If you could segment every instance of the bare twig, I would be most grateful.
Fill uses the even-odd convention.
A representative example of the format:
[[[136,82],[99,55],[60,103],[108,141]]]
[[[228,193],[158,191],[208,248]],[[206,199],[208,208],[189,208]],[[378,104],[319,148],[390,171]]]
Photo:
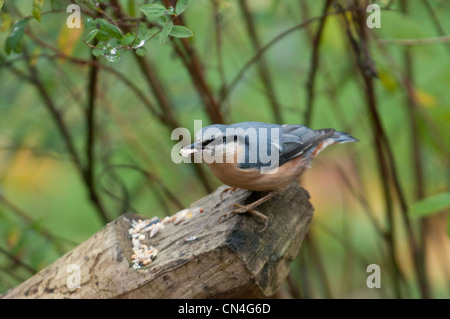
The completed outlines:
[[[395,166],[395,163],[391,147],[386,134],[381,123],[376,104],[376,98],[373,81],[374,71],[367,45],[367,29],[365,26],[365,16],[358,12],[353,12],[353,20],[356,24],[356,32],[358,32],[360,45],[353,36],[349,26],[349,22],[344,15],[346,26],[347,34],[353,49],[358,59],[358,65],[365,87],[365,91],[368,110],[372,118],[372,123],[375,135],[375,143],[380,171],[380,175],[383,183],[383,188],[387,205],[387,211],[388,221],[390,226],[388,232],[391,237],[393,237],[393,225],[392,202],[390,191],[390,187],[386,177],[391,177],[394,185],[394,189],[397,193],[401,209],[401,215],[406,228],[411,252],[421,293],[424,298],[428,297],[428,283],[420,258],[420,248],[417,243],[408,214],[408,208],[403,190],[400,185]],[[395,248],[392,243],[391,248],[392,257],[395,256],[394,250]],[[397,286],[397,294],[399,290]]]
[[[323,288],[324,296],[325,298],[330,299],[332,298],[332,295],[325,269],[317,244],[312,232],[308,232],[305,237],[306,242],[308,247],[308,251],[310,255],[312,260],[311,260],[315,267],[317,271],[318,277],[320,281]]]
[[[157,175],[153,174],[149,171],[145,170],[134,165],[122,164],[119,164],[115,165],[109,165],[107,169],[123,168],[128,169],[134,170],[144,175],[148,180],[156,182],[161,188],[161,189],[163,193],[177,208],[182,209],[186,207],[183,204],[173,192],[167,187],[165,185],[160,179]]]
[[[450,42],[450,36],[442,36],[438,37],[429,38],[417,39],[380,39],[378,40],[384,44],[392,44],[408,46],[425,45],[448,43]]]
[[[439,21],[435,13],[428,0],[422,0],[426,9],[427,10],[440,37],[441,38],[446,36],[450,38],[447,34],[447,33]],[[448,41],[443,42],[441,43],[446,43],[446,48],[448,53],[450,54],[450,40]]]
[[[411,167],[415,176],[415,195],[416,201],[425,197],[425,180],[423,172],[423,164],[421,154],[421,143],[420,143],[416,109],[418,109],[413,94],[406,94],[405,106],[409,117],[411,144]],[[419,269],[423,273],[419,277],[419,282],[423,294],[425,298],[430,298],[430,293],[426,277],[426,237],[427,222],[425,217],[421,221],[420,244],[419,242],[417,261]],[[405,74],[412,86],[414,81],[413,66],[413,58],[408,47],[405,47],[403,51]],[[407,1],[401,0],[400,4],[402,11],[407,15],[409,7],[408,9]]]
[[[9,259],[15,264],[20,266],[25,269],[32,274],[36,274],[38,271],[31,266],[22,261],[21,259],[15,256],[2,247],[0,247],[0,253],[4,255]]]
[[[176,39],[172,37],[170,39],[176,54],[179,56],[190,76],[193,84],[197,92],[205,107],[206,112],[212,123],[219,124],[225,123],[223,115],[221,111],[220,104],[216,99],[205,76],[204,67],[202,64],[201,60],[196,51],[194,46],[192,46],[189,39],[185,38]],[[185,25],[184,19],[181,14],[172,20],[175,25]],[[175,7],[175,1],[169,0],[164,0],[166,7],[170,6]]]
[[[105,224],[109,221],[109,219],[106,213],[100,198],[97,193],[95,183],[95,156],[94,152],[95,148],[95,102],[97,94],[97,85],[99,68],[95,65],[91,65],[89,72],[90,73],[89,78],[88,91],[89,91],[87,112],[86,113],[86,119],[87,129],[85,149],[86,153],[86,159],[87,161],[85,171],[85,181],[87,186],[91,201],[96,204],[100,216]],[[96,61],[96,57],[92,55],[90,60]]]
[[[314,89],[315,85],[316,73],[319,63],[319,47],[325,24],[327,16],[326,14],[333,0],[327,0],[324,5],[322,12],[321,18],[319,21],[319,26],[317,32],[315,36],[312,40],[312,51],[311,55],[310,68],[308,74],[308,79],[306,83],[307,93],[306,104],[306,108],[304,118],[304,122],[306,126],[310,125],[312,119],[314,98]]]
[[[285,37],[292,33],[296,31],[304,28],[310,24],[321,19],[322,15],[317,17],[313,17],[308,20],[294,26],[282,32],[266,44],[262,46],[258,52],[248,61],[244,65],[237,73],[233,79],[229,82],[228,87],[224,90],[222,90],[221,95],[219,101],[222,105],[230,95],[232,90],[236,87],[237,83],[241,80],[250,67],[255,63],[273,46]],[[341,13],[360,9],[356,8],[351,8],[349,9],[341,9],[334,11],[325,13],[327,16],[332,15],[341,14]]]
[[[270,103],[275,121],[280,124],[283,123],[282,117],[281,108],[276,96],[276,91],[274,85],[272,81],[270,71],[265,60],[263,56],[257,60],[257,64],[260,77],[264,86],[266,90],[268,99]],[[260,41],[256,29],[254,21],[246,0],[238,0],[239,6],[242,13],[249,37],[251,41],[254,51],[258,52],[261,48]]]
[[[53,235],[45,226],[40,226],[38,232],[46,239],[53,244],[58,253],[63,254],[65,251],[61,244],[61,241],[64,241],[75,247],[76,243],[66,239]],[[8,200],[3,193],[0,189],[0,200],[4,205],[10,209],[16,214],[23,220],[27,223],[30,224],[34,222],[33,218],[29,214],[19,207],[9,199]]]
[[[181,126],[178,121],[173,111],[173,106],[164,86],[156,72],[155,66],[147,58],[139,56],[134,52],[135,59],[140,67],[142,74],[146,80],[158,103],[162,112],[161,117],[168,128],[172,130]],[[202,166],[197,163],[194,166],[198,177],[207,192],[211,192],[213,188]],[[118,0],[110,0],[111,4],[114,8],[116,16],[121,19],[126,17],[122,10],[122,9]],[[129,32],[130,30],[125,28],[124,31]]]
[[[400,268],[397,266],[396,257],[396,249],[394,231],[393,204],[389,183],[386,177],[390,175],[387,161],[383,149],[381,137],[384,133],[377,111],[376,102],[376,97],[373,85],[373,80],[365,65],[363,65],[365,59],[361,57],[361,50],[359,44],[353,35],[350,27],[350,23],[344,13],[342,16],[345,24],[345,28],[349,41],[357,59],[357,65],[364,82],[364,92],[366,96],[366,104],[372,119],[373,131],[375,148],[376,152],[380,179],[382,183],[382,187],[385,201],[385,207],[388,227],[386,235],[389,245],[389,254],[395,270],[394,276],[398,278],[402,277]],[[398,299],[401,295],[399,281],[394,279],[393,282],[394,284],[395,294]]]
[[[217,59],[218,71],[220,77],[221,83],[221,91],[226,87],[226,80],[223,61],[222,46],[222,16],[219,9],[220,0],[212,0],[213,7],[214,25],[214,29],[215,33],[214,40],[216,52]]]

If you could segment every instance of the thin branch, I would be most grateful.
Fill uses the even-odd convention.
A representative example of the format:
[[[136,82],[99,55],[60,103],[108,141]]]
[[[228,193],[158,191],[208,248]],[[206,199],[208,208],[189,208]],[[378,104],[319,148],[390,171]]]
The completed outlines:
[[[173,111],[174,108],[166,90],[156,72],[154,67],[149,60],[144,57],[139,56],[133,51],[136,60],[144,77],[146,80],[151,90],[154,94],[162,112],[161,117],[168,128],[172,130],[181,126],[178,121]],[[203,167],[198,162],[194,166],[198,177],[206,191],[210,193],[213,189]],[[116,16],[120,19],[126,17],[122,10],[121,6],[118,0],[110,0],[111,4],[114,8]],[[129,32],[129,29],[124,28],[124,32]]]
[[[415,197],[417,201],[425,197],[425,179],[423,171],[423,164],[421,154],[422,146],[419,139],[418,120],[416,111],[417,107],[415,99],[412,94],[406,94],[405,105],[408,116],[411,141],[411,166],[415,179]],[[426,235],[427,222],[426,217],[420,220],[421,225],[420,240],[418,251],[418,259],[420,270],[423,274],[419,278],[419,282],[425,298],[430,298],[430,293],[429,288],[426,282]],[[413,58],[408,47],[405,47],[403,51],[405,74],[412,86],[414,85]],[[406,0],[401,0],[400,5],[403,13],[407,14],[409,8]]]
[[[60,242],[60,241],[64,241],[76,247],[77,243],[61,237],[53,235],[45,226],[40,226],[38,231],[43,237],[53,244],[58,253],[63,254],[65,251]],[[3,192],[0,188],[0,202],[1,202],[23,220],[27,223],[30,224],[34,222],[33,218],[27,213],[10,200],[4,196]]]
[[[379,39],[378,41],[382,42],[384,44],[391,44],[407,46],[426,45],[449,43],[450,41],[450,36],[441,36],[439,37],[426,38],[418,39]]]
[[[91,200],[96,206],[100,216],[104,223],[106,224],[109,220],[100,198],[97,193],[95,183],[95,156],[94,152],[95,148],[95,102],[97,94],[97,85],[99,68],[95,65],[91,65],[89,70],[88,99],[88,105],[86,115],[86,119],[87,129],[85,149],[86,155],[85,181]],[[96,62],[96,57],[92,55],[91,60]]]
[[[318,276],[323,288],[325,297],[327,299],[332,299],[331,289],[330,288],[323,261],[322,260],[321,255],[317,246],[316,241],[314,237],[312,232],[308,232],[305,236],[305,240],[308,247],[308,250],[312,260],[311,261],[314,265],[316,269]]]
[[[171,37],[171,40],[176,54],[180,57],[190,76],[193,84],[205,107],[206,111],[212,123],[219,124],[224,124],[225,122],[223,115],[221,111],[220,104],[216,99],[205,76],[204,67],[193,45],[191,45],[190,40],[185,38],[175,39]],[[172,22],[176,25],[186,25],[184,21],[183,15],[181,15],[176,17]],[[163,0],[164,4],[168,7],[171,6],[175,8],[174,1],[168,0]]]
[[[358,201],[363,208],[379,236],[382,238],[387,239],[387,235],[380,224],[375,217],[375,213],[369,203],[369,202],[362,192],[357,191],[353,186],[344,170],[340,165],[336,165],[336,169],[346,186]]]
[[[276,91],[272,79],[269,68],[263,56],[257,60],[257,64],[260,77],[264,86],[266,90],[268,99],[270,103],[275,121],[280,124],[283,123],[282,117],[281,108],[276,96]],[[248,34],[252,44],[254,51],[258,52],[261,48],[260,41],[256,29],[254,20],[247,3],[247,0],[239,0],[238,2],[242,15],[243,15]]]
[[[310,24],[318,20],[322,19],[322,16],[310,18],[310,19],[292,27],[282,32],[260,48],[260,50],[248,61],[244,65],[238,72],[225,90],[222,90],[221,95],[219,101],[220,105],[224,103],[238,83],[243,77],[250,67],[255,63],[273,46],[285,37],[290,34],[296,31],[304,28]],[[326,13],[326,16],[341,14],[341,13],[356,10],[360,10],[356,8],[350,8],[348,9],[341,9],[334,11]]]
[[[134,82],[129,79],[124,75],[113,68],[110,67],[101,63],[97,60],[95,61],[72,57],[65,54],[61,52],[57,49],[53,47],[44,42],[39,42],[40,46],[45,43],[46,47],[52,50],[55,54],[40,53],[38,54],[32,54],[31,57],[33,59],[45,58],[50,60],[54,60],[59,58],[67,60],[72,63],[80,65],[89,66],[95,66],[114,75],[133,91],[136,95],[147,108],[150,113],[163,123],[167,124],[164,117],[160,114],[158,112],[153,104],[140,88],[137,87]],[[9,66],[18,61],[31,58],[28,56],[23,55],[12,59],[7,60],[0,64],[0,68],[5,66]],[[33,40],[42,41],[37,38],[30,34]]]
[[[108,113],[112,115],[115,121],[119,126],[125,140],[128,145],[133,148],[133,149],[140,158],[142,163],[144,161],[146,169],[148,170],[144,172],[151,175],[145,175],[152,178],[147,178],[147,179],[155,182],[153,186],[157,186],[161,188],[165,189],[170,192],[170,190],[161,179],[158,175],[158,170],[156,166],[152,164],[152,158],[148,154],[149,149],[148,149],[147,145],[143,145],[140,139],[137,138],[136,135],[131,133],[132,129],[129,124],[130,122],[120,114],[117,112],[113,101],[108,101],[102,105],[107,109]],[[177,208],[183,209],[184,206],[177,196],[172,193],[166,197],[170,198]],[[134,162],[136,160],[136,156],[135,156],[129,160]],[[137,165],[130,166],[129,168],[138,168]],[[107,99],[107,96],[102,96],[102,99]],[[110,165],[107,167],[118,166]],[[152,173],[148,173],[151,171]]]
[[[68,129],[58,109],[44,85],[41,81],[39,75],[38,71],[34,64],[30,62],[27,63],[30,72],[30,76],[29,80],[34,84],[42,98],[47,109],[51,115],[62,137],[68,151],[75,165],[81,176],[84,176],[84,169],[78,154],[76,150],[75,145]],[[25,55],[30,59],[31,58],[25,51]]]
[[[396,264],[396,248],[394,232],[393,203],[392,197],[388,180],[389,173],[389,169],[383,147],[381,137],[384,133],[379,116],[377,112],[376,97],[374,90],[372,77],[367,71],[367,67],[363,64],[365,60],[362,56],[361,58],[362,52],[358,43],[352,33],[350,26],[350,22],[344,14],[342,16],[345,24],[345,28],[349,41],[357,59],[357,66],[363,79],[364,85],[364,91],[366,98],[366,105],[372,120],[371,123],[373,127],[373,136],[380,179],[382,183],[382,187],[384,198],[387,221],[388,227],[386,235],[389,245],[388,244],[391,262],[393,263],[395,272],[394,273],[395,278],[393,280],[396,298],[401,298],[401,292],[399,282],[396,278],[402,277],[400,268]]]
[[[307,92],[306,103],[306,109],[304,119],[305,126],[309,126],[311,123],[313,113],[314,93],[315,82],[316,76],[316,72],[318,68],[319,60],[319,47],[325,24],[327,16],[326,14],[333,0],[327,0],[323,7],[322,12],[321,18],[319,21],[319,26],[316,35],[312,39],[312,51],[311,55],[310,68],[308,74],[308,79],[306,83]]]
[[[109,169],[122,168],[131,169],[136,171],[142,174],[150,181],[155,182],[160,186],[163,193],[177,208],[182,209],[185,207],[183,204],[173,192],[167,187],[165,185],[159,178],[159,177],[149,171],[143,169],[133,165],[125,164],[116,164],[114,165],[110,165],[106,168]]]
[[[33,275],[37,273],[38,271],[31,266],[24,262],[19,258],[16,256],[15,256],[2,247],[0,247],[0,253],[4,255],[9,259],[15,264],[20,266],[25,269]]]
[[[358,68],[361,74],[365,87],[365,91],[368,110],[372,117],[372,123],[375,135],[375,141],[381,172],[380,170],[386,200],[392,201],[388,183],[386,177],[391,177],[394,185],[394,189],[397,193],[400,204],[403,222],[405,224],[411,252],[422,297],[428,298],[428,282],[420,258],[420,248],[417,243],[408,214],[408,208],[405,197],[398,178],[392,150],[389,141],[381,123],[376,104],[376,98],[373,80],[373,65],[369,53],[367,45],[367,29],[365,26],[365,15],[354,12],[353,18],[359,36],[360,44],[354,39],[349,27],[349,22],[345,16],[343,16],[346,23],[348,36],[356,55],[359,59]],[[393,234],[392,229],[393,218],[392,212],[388,212],[389,223],[392,227],[388,234]],[[394,245],[392,245],[391,249],[394,249]]]
[[[222,16],[219,9],[220,4],[220,0],[212,0],[213,7],[214,25],[214,29],[215,33],[214,40],[216,52],[216,56],[219,76],[221,81],[221,90],[226,87],[226,79],[225,75],[223,58],[222,49]]]
[[[422,0],[433,22],[438,33],[441,37],[445,37],[446,36],[446,32],[445,30],[439,21],[435,13],[428,0]],[[447,41],[446,47],[448,52],[450,55],[450,43],[449,45]]]
[[[208,83],[206,80],[203,68],[195,50],[185,38],[181,39],[177,39],[171,38],[175,52],[181,59],[191,78],[193,84],[205,107],[207,115],[209,116],[211,122],[215,124],[221,124],[225,123],[222,112],[221,113],[220,103],[216,100]],[[181,15],[174,21],[179,24],[183,23],[177,21],[181,19]]]

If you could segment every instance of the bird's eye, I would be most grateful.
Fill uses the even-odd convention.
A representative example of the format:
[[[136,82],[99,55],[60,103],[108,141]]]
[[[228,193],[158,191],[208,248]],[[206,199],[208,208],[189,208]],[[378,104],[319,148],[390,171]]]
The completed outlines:
[[[237,135],[234,135],[234,142],[237,142],[238,138]]]

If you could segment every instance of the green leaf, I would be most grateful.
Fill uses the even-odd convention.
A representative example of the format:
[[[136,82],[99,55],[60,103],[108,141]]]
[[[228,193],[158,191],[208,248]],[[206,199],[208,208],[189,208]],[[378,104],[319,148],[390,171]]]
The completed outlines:
[[[136,54],[140,56],[145,56],[147,53],[147,49],[145,47],[141,47],[137,49],[136,50]]]
[[[174,25],[169,34],[171,36],[179,38],[183,38],[192,37],[193,35],[192,31],[184,26]]]
[[[139,10],[145,14],[148,18],[154,18],[163,16],[170,13],[163,5],[158,3],[153,3],[155,4],[147,4],[140,7]]]
[[[107,33],[112,37],[121,39],[123,36],[121,31],[118,27],[104,19],[99,18],[94,21],[96,22],[98,29],[99,29]]]
[[[95,30],[90,31],[86,37],[85,41],[88,42],[92,41],[98,33],[100,31],[97,29],[93,29]]]
[[[111,35],[108,33],[104,31],[101,30],[95,29],[99,31],[98,32],[96,35],[97,40],[101,41],[105,41],[105,42],[110,40],[111,39]]]
[[[87,17],[87,18],[83,20],[83,24],[86,30],[90,30],[98,28],[97,27],[95,22],[91,17]]]
[[[22,48],[22,41],[24,34],[25,27],[29,20],[29,18],[25,18],[25,19],[20,20],[13,25],[11,34],[7,37],[5,45],[5,49],[7,54],[10,54],[12,50],[16,53],[20,53]]]
[[[137,35],[139,40],[141,40],[145,38],[147,36],[148,32],[148,31],[144,23],[140,22],[138,26],[138,33]]]
[[[179,15],[186,10],[189,5],[190,5],[191,1],[192,0],[178,0],[176,4],[175,11],[176,15]]]
[[[122,46],[128,46],[135,42],[136,36],[134,33],[128,33],[122,38],[121,42]]]
[[[435,195],[426,198],[415,203],[410,209],[409,214],[414,217],[421,217],[428,216],[432,214],[438,213],[447,208],[450,207],[450,193],[444,193]]]
[[[88,7],[89,9],[99,12],[101,12],[101,10],[97,4],[98,3],[103,1],[99,0],[98,0],[94,2],[93,0],[84,0],[84,2]]]
[[[41,15],[43,3],[43,0],[33,0],[33,5],[32,14],[35,19],[40,22],[41,20]]]
[[[97,57],[100,55],[103,55],[105,52],[105,50],[101,48],[95,48],[92,50],[92,54]]]
[[[167,38],[173,27],[174,26],[172,22],[170,22],[165,24],[160,34],[159,41],[160,39],[160,44],[163,45],[167,39]]]
[[[5,0],[0,0],[0,11],[3,6],[4,2],[4,1]]]

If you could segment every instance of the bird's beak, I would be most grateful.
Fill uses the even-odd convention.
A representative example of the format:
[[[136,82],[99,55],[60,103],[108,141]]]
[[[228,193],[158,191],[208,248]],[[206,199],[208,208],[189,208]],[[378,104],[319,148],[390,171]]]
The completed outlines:
[[[192,144],[184,147],[180,150],[180,154],[185,157],[187,157],[192,154],[194,153],[201,152],[204,150],[201,139],[200,141],[195,142]]]

